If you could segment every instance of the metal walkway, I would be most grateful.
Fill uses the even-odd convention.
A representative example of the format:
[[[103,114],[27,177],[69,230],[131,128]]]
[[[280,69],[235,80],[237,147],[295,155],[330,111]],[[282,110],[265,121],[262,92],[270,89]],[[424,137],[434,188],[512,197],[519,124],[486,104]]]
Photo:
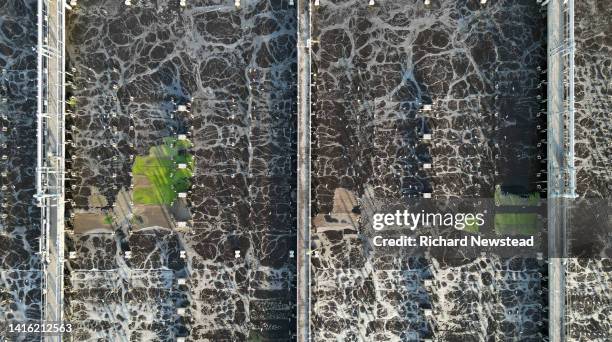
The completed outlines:
[[[63,317],[63,271],[64,249],[64,58],[64,21],[65,5],[63,0],[38,0],[38,85],[37,108],[37,143],[36,198],[41,209],[41,224],[40,253],[42,261],[43,278],[41,286],[42,312],[41,318],[46,321],[61,321]],[[45,337],[45,341],[60,341],[62,337],[56,336]]]
[[[297,263],[297,340],[306,342],[312,340],[310,326],[311,302],[310,298],[311,290],[311,242],[310,238],[311,220],[311,199],[310,195],[311,187],[311,105],[310,97],[311,57],[311,40],[310,23],[311,17],[310,4],[309,0],[298,0],[297,12],[298,16],[298,156],[297,171],[298,177],[297,216],[298,220]]]
[[[565,278],[568,244],[567,235],[571,220],[570,209],[576,194],[576,182],[574,162],[574,0],[547,0],[541,4],[547,6],[548,43],[547,74],[548,78],[547,111],[548,183],[548,225],[549,311],[549,341],[557,342],[566,340],[566,306],[571,305],[566,302]]]

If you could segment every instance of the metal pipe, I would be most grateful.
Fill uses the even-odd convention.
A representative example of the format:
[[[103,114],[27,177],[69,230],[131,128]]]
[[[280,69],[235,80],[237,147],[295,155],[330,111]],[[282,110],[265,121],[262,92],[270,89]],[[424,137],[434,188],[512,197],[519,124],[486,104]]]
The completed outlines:
[[[311,238],[310,234],[311,226],[311,200],[310,196],[311,182],[311,154],[311,106],[311,57],[312,53],[311,46],[311,31],[312,13],[309,0],[297,0],[298,26],[298,129],[298,141],[297,152],[298,156],[297,209],[298,232],[297,253],[297,322],[297,341],[304,342],[311,341],[310,323],[311,305],[311,289],[310,285],[311,273]]]
[[[568,125],[569,145],[568,169],[570,173],[570,189],[569,187],[570,196],[574,198],[576,197],[576,179],[574,161],[574,139],[575,111],[574,107],[575,105],[574,101],[575,91],[574,77],[575,71],[574,59],[575,51],[574,28],[574,0],[568,0],[567,4],[568,22],[568,35],[569,39],[568,70],[569,85],[568,94],[568,111],[569,121]]]
[[[37,4],[37,17],[38,33],[37,42],[37,141],[36,184],[36,195],[38,203],[41,208],[41,219],[40,221],[41,235],[39,242],[39,254],[43,259],[47,250],[45,212],[43,194],[42,182],[43,158],[43,122],[44,118],[43,113],[43,42],[44,29],[43,26],[43,1],[39,0]],[[45,316],[46,290],[46,266],[44,260],[41,264],[41,270],[43,275],[41,278],[41,291],[40,295],[41,303],[41,317]]]
[[[565,269],[562,257],[565,249],[566,216],[564,175],[566,170],[564,142],[565,138],[564,124],[565,108],[564,99],[565,95],[564,74],[564,52],[562,48],[565,43],[565,32],[564,25],[565,17],[562,0],[549,0],[547,7],[547,43],[548,47],[547,62],[547,96],[548,100],[547,111],[547,133],[548,155],[547,159],[548,171],[547,179],[548,183],[548,213],[549,291],[549,340],[557,342],[565,341]]]
[[[43,152],[42,148],[43,146],[42,138],[43,136],[42,132],[43,124],[43,90],[42,82],[43,78],[43,68],[42,64],[43,58],[42,50],[43,46],[43,5],[44,7],[43,1],[38,1],[37,13],[38,25],[37,59],[37,159],[36,182],[36,190],[38,195],[42,195],[42,175],[41,171],[43,166],[42,164]]]

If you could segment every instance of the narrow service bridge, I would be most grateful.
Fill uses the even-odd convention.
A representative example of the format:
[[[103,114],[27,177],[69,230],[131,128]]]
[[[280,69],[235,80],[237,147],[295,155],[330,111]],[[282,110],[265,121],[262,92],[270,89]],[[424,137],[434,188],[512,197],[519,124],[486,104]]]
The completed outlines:
[[[63,317],[64,223],[64,137],[64,112],[65,108],[64,79],[64,25],[65,3],[61,0],[38,0],[38,69],[37,124],[37,143],[36,198],[41,209],[41,223],[40,254],[42,263],[43,277],[41,281],[42,311],[41,318],[48,323],[61,321]],[[61,341],[61,336],[44,336],[45,341]]]

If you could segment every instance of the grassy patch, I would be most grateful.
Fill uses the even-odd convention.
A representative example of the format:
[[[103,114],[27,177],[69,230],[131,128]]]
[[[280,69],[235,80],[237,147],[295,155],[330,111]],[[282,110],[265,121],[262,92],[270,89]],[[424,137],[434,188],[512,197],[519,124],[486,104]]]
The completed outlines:
[[[111,215],[110,214],[106,214],[104,217],[104,223],[108,225],[111,225],[113,223],[113,219]]]
[[[523,196],[512,194],[502,192],[500,185],[496,185],[494,197],[496,207],[497,206],[537,206],[540,200],[540,196],[539,192],[532,193],[527,196]]]
[[[259,332],[251,330],[248,337],[247,341],[250,342],[261,342],[263,341],[263,337],[262,336]]]
[[[475,219],[471,220],[466,219],[465,222],[465,226],[464,231],[471,233],[478,233],[479,231],[480,226],[476,224],[476,220]]]
[[[77,102],[77,98],[73,96],[71,96],[66,102],[67,106],[71,108],[74,108],[76,106]]]
[[[178,193],[187,191],[191,185],[190,180],[193,174],[194,162],[193,156],[186,151],[192,144],[187,140],[179,140],[175,138],[165,138],[162,145],[151,147],[147,156],[137,156],[132,167],[132,173],[135,180],[139,176],[146,177],[147,182],[138,182],[134,185],[133,198],[135,204],[171,204],[176,198]],[[180,169],[179,164],[184,164],[186,168]]]
[[[494,220],[495,230],[497,234],[502,235],[508,234],[513,235],[517,234],[520,235],[532,235],[537,233],[539,224],[538,215],[533,213],[501,213],[499,214],[495,214]]]

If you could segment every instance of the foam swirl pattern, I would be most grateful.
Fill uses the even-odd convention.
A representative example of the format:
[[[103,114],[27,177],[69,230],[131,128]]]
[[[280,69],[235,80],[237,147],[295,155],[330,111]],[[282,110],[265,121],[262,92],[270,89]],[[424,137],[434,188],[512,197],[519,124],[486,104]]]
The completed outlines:
[[[395,203],[429,193],[435,198],[492,198],[497,184],[527,192],[542,191],[536,185],[545,181],[544,115],[540,114],[544,106],[545,88],[541,83],[545,61],[545,18],[535,1],[497,1],[481,5],[475,1],[434,1],[427,7],[420,1],[376,1],[372,7],[365,1],[322,1],[313,10],[313,162],[314,237],[318,256],[313,259],[313,333],[317,341],[350,340],[412,341],[431,337],[444,341],[471,341],[517,339],[524,341],[539,341],[546,328],[542,322],[545,317],[542,266],[532,260],[506,259],[490,256],[460,261],[413,257],[376,257],[364,247],[359,237],[365,227],[353,220],[357,207],[342,207],[348,202],[365,204],[381,200]],[[431,133],[431,142],[423,138]]]
[[[286,341],[294,334],[295,266],[289,250],[295,250],[296,14],[289,1],[242,1],[240,10],[236,8],[233,1],[191,0],[181,9],[178,0],[132,1],[132,7],[117,1],[81,0],[68,18],[70,68],[74,67],[76,108],[73,120],[72,174],[71,192],[75,211],[90,209],[92,196],[108,206],[120,201],[131,184],[131,155],[142,154],[165,137],[187,134],[193,143],[192,151],[196,164],[189,199],[193,223],[189,232],[171,231],[154,227],[130,232],[119,222],[115,234],[87,234],[75,236],[71,247],[80,257],[72,261],[71,314],[80,321],[79,338],[144,341],[158,340],[169,341],[188,332],[192,340],[231,341],[258,338],[273,341]],[[177,105],[190,105],[190,114],[177,112]],[[126,249],[132,253],[129,259],[124,258]]]
[[[35,188],[36,144],[36,78],[37,74],[36,55],[36,0],[8,0],[0,2],[0,321],[11,320],[40,319],[40,260],[37,253],[39,248],[38,241],[40,234],[40,212],[34,201]]]

